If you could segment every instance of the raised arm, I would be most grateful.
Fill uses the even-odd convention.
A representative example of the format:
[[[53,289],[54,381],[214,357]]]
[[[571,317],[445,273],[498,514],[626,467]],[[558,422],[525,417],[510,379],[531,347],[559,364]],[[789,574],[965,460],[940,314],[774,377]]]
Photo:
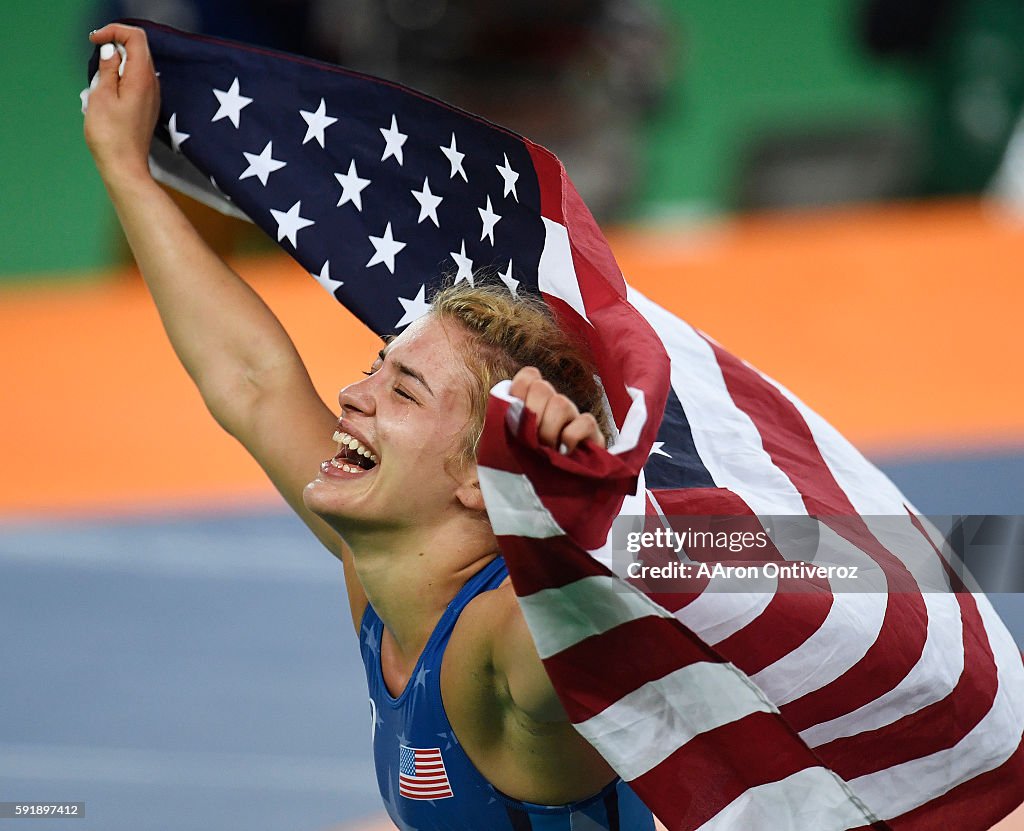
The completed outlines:
[[[303,506],[302,492],[323,459],[332,457],[337,449],[331,438],[337,416],[321,401],[287,332],[257,294],[213,252],[148,171],[148,151],[159,109],[159,90],[144,30],[113,23],[89,35],[95,44],[122,43],[127,53],[123,75],[119,77],[117,55],[100,62],[100,81],[91,94],[85,120],[85,138],[175,352],[197,386],[211,414],[225,430],[238,439],[264,469],[285,499],[331,552],[342,559],[354,618],[366,604],[342,538]]]

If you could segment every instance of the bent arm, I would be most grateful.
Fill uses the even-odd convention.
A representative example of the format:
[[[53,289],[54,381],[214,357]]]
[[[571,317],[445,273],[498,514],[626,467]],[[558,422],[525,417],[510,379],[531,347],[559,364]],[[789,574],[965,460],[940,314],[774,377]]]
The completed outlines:
[[[123,42],[127,55],[123,77],[118,77],[116,57],[100,62],[100,83],[92,92],[85,121],[85,137],[173,348],[199,390],[209,411],[223,428],[240,441],[262,467],[290,505],[332,553],[342,559],[354,618],[358,620],[366,601],[341,537],[303,505],[302,490],[314,475],[320,462],[337,451],[331,439],[337,416],[321,401],[287,332],[256,292],[215,254],[148,171],[148,150],[159,107],[159,90],[143,30],[115,24],[93,33],[94,43]]]

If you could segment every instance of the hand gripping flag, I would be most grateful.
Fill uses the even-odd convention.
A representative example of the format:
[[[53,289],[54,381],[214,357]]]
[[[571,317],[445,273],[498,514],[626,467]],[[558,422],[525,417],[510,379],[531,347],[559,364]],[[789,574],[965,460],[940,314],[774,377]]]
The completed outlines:
[[[501,383],[493,390],[478,460],[487,508],[538,651],[572,721],[672,831],[738,829],[783,831],[985,829],[1024,799],[1024,671],[1019,650],[983,595],[965,592],[900,492],[828,425],[789,393],[707,337],[627,287],[605,240],[555,156],[517,135],[409,89],[325,64],[144,24],[161,80],[161,112],[151,152],[157,178],[264,229],[332,294],[378,334],[398,331],[427,311],[430,291],[444,273],[472,283],[479,268],[488,269],[514,293],[540,293],[560,321],[586,339],[594,355],[619,433],[609,452],[586,446],[567,458],[531,439],[531,416]],[[818,516],[820,534],[880,571],[889,591],[845,593],[820,580],[804,592],[785,591],[783,579],[759,592],[688,591],[651,598],[614,574],[609,529],[617,515]],[[797,559],[779,542],[764,554],[765,562]],[[903,517],[898,533],[879,528],[870,516]],[[937,575],[959,592],[921,591]]]

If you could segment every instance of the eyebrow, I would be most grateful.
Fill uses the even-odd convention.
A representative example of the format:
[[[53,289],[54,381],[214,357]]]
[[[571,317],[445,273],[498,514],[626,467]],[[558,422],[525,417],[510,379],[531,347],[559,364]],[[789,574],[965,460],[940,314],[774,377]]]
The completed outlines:
[[[432,396],[436,397],[428,383],[421,373],[396,359],[392,358],[392,362],[400,373],[408,376],[419,382]],[[378,354],[379,359],[384,362],[387,356],[386,349],[381,349]]]

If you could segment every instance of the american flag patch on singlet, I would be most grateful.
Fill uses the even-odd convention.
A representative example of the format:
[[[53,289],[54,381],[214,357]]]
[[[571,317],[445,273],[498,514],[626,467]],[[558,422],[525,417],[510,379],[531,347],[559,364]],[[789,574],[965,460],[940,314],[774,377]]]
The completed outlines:
[[[440,748],[421,749],[400,745],[400,758],[399,795],[412,799],[425,800],[445,798],[453,796],[441,753]]]

